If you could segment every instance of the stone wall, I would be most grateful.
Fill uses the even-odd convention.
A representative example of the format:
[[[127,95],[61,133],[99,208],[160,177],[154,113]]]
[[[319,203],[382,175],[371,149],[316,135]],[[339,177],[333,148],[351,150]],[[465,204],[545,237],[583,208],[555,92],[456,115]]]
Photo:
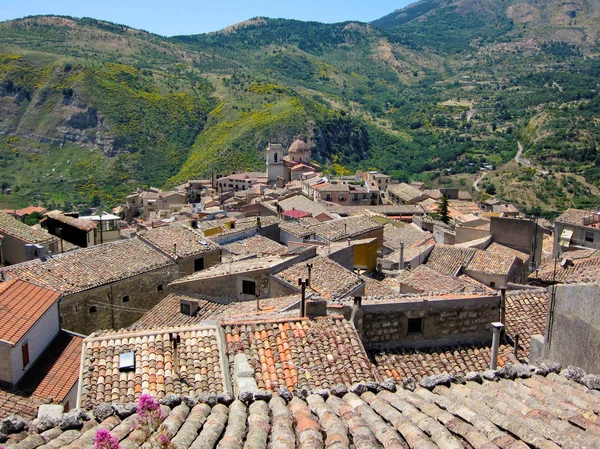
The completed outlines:
[[[65,296],[60,301],[59,308],[62,328],[82,334],[87,335],[95,331],[105,329],[117,329],[129,326],[139,319],[145,311],[153,307],[169,293],[169,283],[180,277],[178,267],[174,264],[169,266],[85,291]],[[125,296],[129,296],[128,302]]]
[[[487,296],[471,298],[436,298],[394,303],[374,303],[363,305],[362,337],[365,345],[389,345],[424,346],[433,344],[448,344],[457,342],[478,341],[490,339],[491,335],[490,323],[500,320],[500,296]],[[422,325],[420,331],[415,331],[414,326],[422,318]],[[409,333],[409,318],[413,327]]]
[[[0,386],[5,385],[12,385],[13,375],[12,365],[9,361],[11,360],[11,354],[12,346],[4,342],[0,342],[0,359],[3,363],[0,363]]]
[[[559,362],[564,366],[571,365],[579,366],[589,373],[600,374],[600,287],[597,282],[588,284],[558,285],[549,289],[550,306],[549,311],[549,319],[543,348],[539,351],[534,351],[534,345],[532,345],[531,359],[546,358]],[[556,293],[553,300],[552,288],[556,288]]]

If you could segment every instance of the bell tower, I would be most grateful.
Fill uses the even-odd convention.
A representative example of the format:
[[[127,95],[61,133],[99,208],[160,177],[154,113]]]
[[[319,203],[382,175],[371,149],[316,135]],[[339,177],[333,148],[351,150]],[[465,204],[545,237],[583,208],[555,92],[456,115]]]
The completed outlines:
[[[281,144],[269,143],[266,150],[266,154],[267,174],[268,182],[275,182],[279,176],[284,177],[284,171],[283,148]]]

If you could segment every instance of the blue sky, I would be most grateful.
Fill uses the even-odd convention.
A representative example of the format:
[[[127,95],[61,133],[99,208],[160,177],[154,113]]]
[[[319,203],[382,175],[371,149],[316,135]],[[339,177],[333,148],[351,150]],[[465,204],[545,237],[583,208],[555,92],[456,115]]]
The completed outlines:
[[[330,23],[351,20],[371,21],[381,17],[412,2],[411,0],[377,0],[373,1],[357,0],[301,0],[297,2],[286,0],[199,0],[195,1],[119,0],[0,0],[0,21],[31,15],[45,14],[68,15],[78,17],[86,16],[123,24],[167,36],[183,34],[195,34],[219,30],[227,26],[255,16],[321,21]]]

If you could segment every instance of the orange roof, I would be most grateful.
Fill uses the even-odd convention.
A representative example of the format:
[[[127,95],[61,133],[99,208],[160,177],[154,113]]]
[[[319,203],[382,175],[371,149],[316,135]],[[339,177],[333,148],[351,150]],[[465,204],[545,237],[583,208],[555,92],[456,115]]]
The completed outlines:
[[[0,339],[12,345],[16,345],[19,341],[32,327],[53,304],[57,301],[61,294],[55,291],[18,279],[15,279],[4,283],[0,283],[0,308],[2,312],[0,315]]]
[[[46,209],[40,206],[28,206],[28,207],[14,211],[15,215],[19,216],[20,217],[24,216],[37,212],[43,215],[46,211]]]
[[[59,336],[45,352],[44,357],[40,364],[36,363],[35,367],[38,375],[43,377],[33,392],[33,395],[41,398],[51,398],[56,402],[62,402],[66,397],[77,381],[79,377],[80,363],[83,338],[63,332]]]

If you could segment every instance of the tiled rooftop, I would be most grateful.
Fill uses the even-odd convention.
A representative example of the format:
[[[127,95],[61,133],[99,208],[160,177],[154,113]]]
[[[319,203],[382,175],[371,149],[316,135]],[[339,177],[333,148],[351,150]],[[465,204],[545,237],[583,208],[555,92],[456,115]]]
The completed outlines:
[[[465,267],[466,270],[495,275],[507,275],[514,264],[516,257],[513,255],[505,255],[498,253],[490,253],[486,251],[476,250],[474,255]]]
[[[134,238],[77,250],[51,257],[45,261],[35,260],[0,269],[0,273],[4,274],[6,279],[19,278],[49,288],[55,289],[66,295],[82,291],[167,266],[173,263],[172,259],[138,239]]]
[[[259,257],[229,262],[224,259],[222,263],[201,271],[197,272],[173,282],[169,285],[174,285],[195,280],[208,279],[242,273],[246,272],[273,268],[289,259],[288,256],[271,255],[264,257]]]
[[[433,235],[430,233],[419,229],[411,224],[407,224],[399,222],[394,224],[390,223],[384,225],[384,245],[389,248],[398,249],[400,246],[401,242],[404,242],[405,248],[422,244],[428,240]]]
[[[387,349],[373,349],[368,352],[379,372],[384,378],[393,377],[398,380],[403,380],[408,377],[412,377],[418,380],[425,376],[447,373],[465,375],[471,371],[483,371],[489,368],[491,357],[490,341],[465,344],[458,344],[447,346],[442,345],[423,347],[418,349],[402,347]],[[512,338],[517,334],[519,335],[519,346],[516,358],[513,354],[513,346],[505,341],[500,346],[500,367],[508,362],[515,363],[521,360],[527,360],[529,355],[531,335],[544,334],[548,304],[548,295],[546,289],[528,289],[507,292],[506,303],[506,334]]]
[[[61,296],[58,292],[19,279],[15,279],[7,282],[0,283],[0,340],[8,343],[15,346],[35,324]]]
[[[20,381],[15,389],[0,388],[0,420],[14,414],[27,418],[34,418],[37,413],[37,408],[40,404],[52,402],[57,403],[62,402],[78,380],[81,355],[81,348],[82,338],[63,331],[61,331],[45,350],[43,356],[38,359]]]
[[[516,250],[504,245],[494,242],[489,245],[485,251],[490,254],[500,255],[504,257],[511,258],[518,257],[524,262],[529,260],[530,256],[523,252]]]
[[[410,377],[419,380],[426,376],[436,375],[444,373],[460,375],[464,376],[473,370],[479,372],[489,369],[491,358],[491,344],[464,344],[460,345],[423,347],[418,349],[410,348],[381,349],[368,351],[370,356],[378,371],[383,378],[392,377],[398,381],[402,381]],[[512,355],[512,347],[502,344],[499,350],[499,366],[503,366],[508,362],[518,362]]]
[[[328,214],[328,210],[323,206],[315,202],[303,195],[295,195],[278,201],[278,205],[281,210],[285,212],[286,211],[295,209],[304,211],[309,212],[314,216],[318,215],[322,213]]]
[[[405,202],[410,202],[422,197],[426,195],[423,192],[405,183],[401,183],[399,184],[391,184],[387,187],[388,192],[398,197]]]
[[[144,329],[197,324],[226,309],[226,305],[194,296],[172,293],[163,299],[134,324],[129,329]],[[194,316],[182,314],[180,305],[181,299],[198,302],[199,312]]]
[[[280,229],[296,237],[301,238],[307,237],[314,234],[313,226],[307,226],[294,221],[282,221],[280,224]]]
[[[238,255],[265,254],[281,254],[287,251],[287,247],[276,242],[266,237],[260,235],[256,235],[245,239],[238,240],[229,244],[223,245],[223,249],[231,253]]]
[[[519,350],[518,354],[519,358],[528,357],[530,351],[531,337],[534,335],[544,335],[545,333],[548,310],[548,294],[547,289],[526,289],[528,290],[508,291],[506,298],[506,330],[507,334],[514,338],[515,335],[519,334]]]
[[[125,332],[108,332],[93,334],[84,340],[84,360],[82,384],[82,407],[90,407],[102,402],[133,402],[145,393],[161,398],[170,393],[198,395],[204,392],[218,394],[225,391],[226,374],[223,370],[224,362],[220,358],[221,350],[218,335],[220,329],[217,325],[205,324],[200,326],[156,329]],[[134,352],[135,365],[134,370],[119,372],[119,355],[126,352]],[[170,339],[170,334],[177,334],[180,339],[175,352],[174,344]]]
[[[21,392],[10,391],[4,390],[0,388],[0,419],[3,419],[13,415],[17,415],[28,419],[32,419],[36,416],[39,405],[48,402],[39,398],[30,396]]]
[[[578,260],[574,260],[574,265],[563,269],[558,263],[555,271],[553,264],[543,270],[533,273],[528,277],[532,281],[537,281],[543,284],[556,283],[579,283],[596,282],[600,277],[600,258],[595,258]]]
[[[59,211],[54,211],[46,213],[46,215],[51,218],[62,223],[66,224],[81,230],[88,232],[96,228],[98,223],[92,220],[86,220],[80,219],[65,215]]]
[[[311,230],[319,237],[325,241],[336,241],[347,238],[351,238],[367,232],[382,228],[383,226],[367,217],[362,215],[328,221],[311,227]]]
[[[308,269],[307,264],[312,264],[310,280],[310,285],[307,289],[307,292],[314,292],[325,298],[342,298],[350,294],[362,285],[364,281],[361,280],[358,275],[353,272],[348,270],[337,263],[324,256],[320,256],[309,260],[297,263],[274,275],[274,277],[284,282],[293,288],[299,289],[298,282],[298,278],[308,279]]]
[[[277,321],[270,323],[244,323],[236,322],[229,325],[224,325],[230,362],[237,353],[244,353],[254,370],[258,388],[275,391],[280,387],[296,390],[303,387],[310,389],[319,388],[332,388],[339,384],[351,385],[357,382],[377,381],[378,377],[374,372],[355,330],[347,321],[340,317],[325,317],[316,319],[290,319]]]
[[[165,418],[155,431],[146,432],[137,426],[139,415],[105,416],[96,420],[91,413],[89,421],[78,423],[64,431],[57,426],[38,434],[32,422],[29,429],[10,435],[6,446],[30,448],[40,446],[56,449],[93,446],[97,430],[106,429],[125,447],[159,447],[159,435],[177,449],[200,448],[308,448],[418,449],[451,448],[551,448],[594,449],[598,447],[598,412],[600,401],[597,392],[552,373],[545,377],[536,374],[529,378],[492,382],[439,385],[431,391],[418,385],[413,391],[391,384],[379,392],[369,391],[319,395],[315,393],[302,397],[257,399],[248,404],[241,401],[216,403],[203,399],[197,404],[182,402],[163,407]]]
[[[597,218],[597,214],[594,212],[590,212],[590,210],[581,210],[577,209],[569,208],[554,221],[564,223],[583,226],[583,222],[585,218]]]
[[[35,228],[28,226],[11,215],[0,211],[0,233],[9,235],[20,239],[28,243],[35,244],[46,244],[56,240],[56,238],[44,230]]]
[[[45,401],[50,400],[54,403],[59,403],[64,400],[79,378],[82,344],[83,338],[64,331],[61,331],[48,347],[44,351],[42,356],[38,359],[19,383],[19,389]]]
[[[185,258],[197,256],[216,251],[220,248],[211,241],[206,239],[202,233],[181,224],[175,224],[152,229],[139,234],[141,239],[149,242],[173,258]]]
[[[475,281],[466,281],[464,276],[455,277],[450,275],[443,274],[424,265],[421,265],[411,272],[409,276],[401,280],[402,285],[412,288],[422,293],[436,293],[440,294],[463,293],[486,293],[490,290],[485,286]]]
[[[448,245],[436,244],[433,249],[427,260],[426,264],[428,267],[444,274],[454,276],[458,272],[460,268],[467,265],[474,255],[476,251],[475,249],[464,248]]]
[[[367,205],[363,206],[351,206],[329,205],[326,207],[331,213],[335,213],[344,216],[363,214],[365,210],[371,212],[387,215],[398,216],[423,215],[424,211],[419,205],[377,205],[371,206]]]

